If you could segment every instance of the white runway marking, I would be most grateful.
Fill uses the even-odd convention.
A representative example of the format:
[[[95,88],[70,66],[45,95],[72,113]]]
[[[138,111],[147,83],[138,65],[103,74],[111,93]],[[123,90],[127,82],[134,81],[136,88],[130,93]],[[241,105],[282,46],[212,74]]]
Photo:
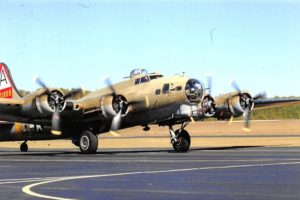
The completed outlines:
[[[251,120],[251,122],[261,123],[268,122],[274,122],[285,121],[283,120]],[[228,123],[229,121],[230,120],[227,120],[223,121],[206,121],[203,123]],[[243,123],[246,121],[240,120],[233,120],[232,123]],[[200,123],[202,122],[197,122]]]
[[[40,181],[51,180],[56,179],[61,177],[46,177],[44,178],[28,178],[12,179],[0,179],[0,185],[11,184],[25,183],[30,182],[35,182]]]
[[[107,177],[126,176],[132,175],[149,174],[169,173],[180,172],[185,172],[192,171],[205,170],[222,169],[243,168],[256,167],[273,166],[294,165],[299,165],[300,163],[300,162],[283,162],[279,163],[257,164],[237,165],[223,166],[201,167],[197,168],[175,169],[168,170],[150,171],[143,171],[133,172],[123,173],[103,174],[95,175],[77,176],[73,176],[57,178],[57,179],[48,180],[28,185],[22,188],[22,191],[27,194],[36,197],[48,199],[63,200],[77,200],[75,199],[74,199],[59,197],[52,196],[40,194],[32,191],[32,188],[43,185],[51,183],[72,180],[84,179],[95,178]]]

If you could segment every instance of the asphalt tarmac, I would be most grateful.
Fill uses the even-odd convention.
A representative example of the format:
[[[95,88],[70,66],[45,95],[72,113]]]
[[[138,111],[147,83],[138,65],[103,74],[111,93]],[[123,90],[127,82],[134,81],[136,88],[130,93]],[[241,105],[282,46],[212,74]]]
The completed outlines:
[[[265,199],[300,199],[300,148],[246,147],[237,147],[193,149],[186,153],[175,153],[167,149],[122,149],[100,150],[96,155],[82,155],[72,150],[58,150],[45,152],[37,149],[31,152],[21,153],[16,149],[9,150],[0,148],[0,199],[114,199],[220,199]]]

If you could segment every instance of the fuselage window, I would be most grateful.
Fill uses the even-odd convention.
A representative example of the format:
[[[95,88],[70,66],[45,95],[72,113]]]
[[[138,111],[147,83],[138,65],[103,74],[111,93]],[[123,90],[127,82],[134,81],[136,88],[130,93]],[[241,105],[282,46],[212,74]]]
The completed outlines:
[[[182,90],[182,86],[178,86],[172,89],[170,90],[173,91],[181,91]]]
[[[177,86],[176,89],[176,91],[181,91],[182,90],[182,86]]]
[[[158,88],[155,92],[155,95],[160,95],[161,94],[161,90],[159,89]]]
[[[165,94],[169,92],[170,88],[170,84],[164,84],[163,86],[162,93]]]

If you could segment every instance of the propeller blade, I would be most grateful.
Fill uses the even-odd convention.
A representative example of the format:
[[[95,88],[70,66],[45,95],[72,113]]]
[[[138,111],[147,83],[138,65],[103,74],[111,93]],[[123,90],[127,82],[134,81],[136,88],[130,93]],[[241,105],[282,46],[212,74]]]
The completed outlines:
[[[243,128],[246,132],[250,132],[251,131],[250,126],[250,121],[251,111],[247,108],[245,111],[244,117],[245,121],[244,128]]]
[[[52,116],[52,128],[51,133],[55,135],[61,135],[62,132],[61,131],[60,123],[61,123],[60,117],[60,113],[57,111],[55,111]]]
[[[115,97],[117,96],[116,92],[110,79],[108,77],[104,79],[104,81],[108,87],[109,87],[112,92],[112,96]]]
[[[211,95],[212,89],[212,76],[207,76],[207,83],[208,91],[209,95]]]
[[[249,109],[246,109],[245,114],[245,127],[248,128],[249,128],[250,122],[250,113]]]
[[[240,95],[242,92],[235,80],[232,80],[231,85]]]
[[[113,118],[110,130],[115,131],[119,129],[121,124],[122,118],[121,120],[122,116],[122,109],[120,109],[119,113]]]
[[[52,95],[52,93],[45,83],[41,80],[41,78],[37,76],[37,77],[34,78],[34,82],[38,84],[38,85],[46,90],[46,93]]]
[[[64,99],[66,99],[70,97],[74,96],[80,93],[83,93],[83,90],[80,88],[72,90],[71,91],[64,95]]]
[[[112,136],[116,137],[120,137],[120,134],[119,134],[115,131],[110,130],[109,132]]]
[[[190,121],[193,123],[196,123],[194,117],[190,117]]]
[[[262,99],[266,98],[267,95],[266,92],[262,92],[262,93],[256,95],[253,99],[253,100]]]
[[[233,114],[230,118],[229,123],[229,125],[232,125],[233,119],[234,119]]]

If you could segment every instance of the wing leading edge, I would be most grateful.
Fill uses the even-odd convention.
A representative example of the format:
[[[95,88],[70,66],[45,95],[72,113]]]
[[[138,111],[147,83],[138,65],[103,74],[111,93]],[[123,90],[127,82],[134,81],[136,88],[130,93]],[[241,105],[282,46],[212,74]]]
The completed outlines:
[[[263,109],[265,108],[278,107],[283,106],[296,105],[300,104],[300,98],[270,98],[268,99],[258,99],[254,101],[255,106],[254,109],[255,110]]]

